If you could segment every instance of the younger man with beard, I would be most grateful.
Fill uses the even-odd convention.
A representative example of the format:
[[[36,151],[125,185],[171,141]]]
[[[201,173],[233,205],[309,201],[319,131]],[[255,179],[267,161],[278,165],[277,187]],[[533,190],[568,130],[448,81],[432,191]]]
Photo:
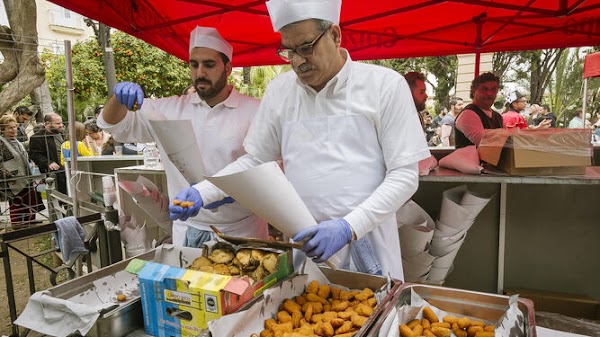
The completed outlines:
[[[242,144],[259,104],[257,100],[240,94],[226,81],[232,70],[231,62],[233,47],[223,39],[216,29],[209,27],[197,27],[191,32],[189,66],[191,79],[196,91],[185,95],[144,101],[144,94],[139,84],[128,82],[118,83],[98,119],[98,126],[110,132],[118,142],[156,142],[159,147],[167,179],[169,194],[172,199],[179,191],[195,192],[176,167],[164,153],[160,139],[154,139],[149,120],[189,120],[195,132],[196,140],[202,155],[200,159],[205,169],[204,175],[213,175],[245,153]],[[266,238],[268,233],[266,224],[235,202],[229,202],[213,210],[202,209],[198,215],[192,218],[183,210],[174,222],[172,236],[174,245],[198,247],[214,235],[209,226],[213,225],[225,234],[244,237]],[[134,102],[138,104],[139,110],[133,111]]]
[[[62,134],[64,127],[61,115],[53,113],[49,113],[44,116],[44,128],[33,134],[29,144],[29,158],[38,166],[41,173],[56,174],[56,189],[63,194],[67,194],[67,190],[66,175],[63,166],[60,165],[60,151],[61,146],[64,141]]]

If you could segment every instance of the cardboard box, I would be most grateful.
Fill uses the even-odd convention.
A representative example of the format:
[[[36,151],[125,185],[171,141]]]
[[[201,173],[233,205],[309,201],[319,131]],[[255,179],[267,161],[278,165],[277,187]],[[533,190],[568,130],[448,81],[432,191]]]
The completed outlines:
[[[535,311],[545,311],[562,314],[570,317],[591,319],[592,320],[600,318],[597,316],[600,309],[600,303],[596,300],[588,296],[573,294],[553,292],[537,290],[514,288],[516,289],[506,289],[505,292],[508,295],[519,294],[519,296],[530,299],[534,302]]]
[[[591,165],[592,148],[591,141],[591,134],[589,130],[579,129],[508,130],[504,129],[484,130],[478,150],[480,159],[496,167],[510,175],[524,176],[537,175],[578,175],[585,174],[585,167]]]
[[[208,322],[227,314],[234,312],[252,299],[261,295],[263,291],[293,273],[292,255],[291,250],[273,250],[279,254],[277,265],[277,270],[272,274],[253,284],[247,277],[238,277],[215,274],[182,268],[190,265],[194,259],[203,255],[203,249],[166,245],[158,249],[153,262],[144,262],[138,274],[144,319],[146,333],[156,336],[179,336],[186,337],[196,336],[207,327]]]

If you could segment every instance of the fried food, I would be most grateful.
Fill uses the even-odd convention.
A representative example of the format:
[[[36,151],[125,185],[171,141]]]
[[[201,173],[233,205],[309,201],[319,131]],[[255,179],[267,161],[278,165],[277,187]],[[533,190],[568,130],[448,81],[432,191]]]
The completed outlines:
[[[214,249],[210,254],[208,258],[213,262],[219,264],[225,264],[229,263],[233,260],[234,256],[233,252],[229,250],[223,249]]]
[[[428,306],[425,306],[423,310],[423,317],[429,320],[430,323],[435,323],[439,322],[439,319],[432,309]]]
[[[200,270],[201,267],[206,266],[211,266],[213,263],[207,258],[202,256],[195,259],[194,260],[189,268],[190,269],[196,270]]]
[[[270,253],[265,255],[262,261],[262,265],[264,269],[268,272],[269,275],[274,273],[277,269],[278,256],[274,253]]]

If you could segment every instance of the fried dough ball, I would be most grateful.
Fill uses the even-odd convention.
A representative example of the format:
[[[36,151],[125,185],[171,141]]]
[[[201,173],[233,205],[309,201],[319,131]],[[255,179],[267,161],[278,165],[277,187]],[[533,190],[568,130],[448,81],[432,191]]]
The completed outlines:
[[[274,273],[277,269],[278,256],[277,255],[273,253],[268,253],[270,254],[266,254],[262,260],[262,265],[265,270],[269,273],[269,275]]]
[[[234,276],[238,276],[242,274],[240,268],[237,266],[232,264],[228,266],[230,274],[230,275]]]
[[[317,294],[319,287],[319,283],[315,280],[312,281],[308,283],[310,284],[307,285],[306,292],[312,294]]]
[[[216,264],[212,267],[214,268],[214,273],[222,275],[231,275],[230,271],[228,266],[224,264]]]
[[[268,276],[268,274],[262,266],[258,266],[252,273],[251,277],[258,281],[259,281]]]
[[[203,272],[214,273],[214,267],[212,266],[203,266],[198,269],[198,270]]]
[[[234,255],[232,251],[226,249],[222,249],[218,248],[213,250],[210,254],[208,258],[213,262],[219,264],[226,264],[232,261],[234,257]]]
[[[239,265],[243,271],[252,271],[256,269],[260,264],[260,260],[254,258],[253,255],[253,249],[245,248],[241,248],[243,249],[238,250],[235,257],[239,260]]]
[[[211,266],[212,264],[212,262],[207,258],[202,256],[195,259],[189,269],[200,270],[201,267],[206,266]]]

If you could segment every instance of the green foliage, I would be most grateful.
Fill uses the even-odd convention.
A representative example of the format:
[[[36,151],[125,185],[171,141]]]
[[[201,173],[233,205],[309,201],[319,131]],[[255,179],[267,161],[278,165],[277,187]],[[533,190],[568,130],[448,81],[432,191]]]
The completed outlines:
[[[140,40],[122,32],[115,32],[111,37],[117,82],[129,81],[138,83],[143,89],[147,97],[164,97],[178,94],[187,86],[190,81],[189,69],[186,63]],[[95,38],[91,38],[83,42],[76,43],[72,49],[72,63],[75,109],[78,120],[84,120],[86,115],[91,115],[95,107],[99,104],[103,104],[107,99],[107,88],[102,53]],[[63,55],[55,55],[45,50],[42,56],[42,60],[46,66],[46,77],[52,97],[55,110],[65,118],[67,109],[65,59]]]
[[[582,92],[583,82],[582,78],[583,70],[583,60],[579,47],[564,53],[559,57],[553,79],[548,86],[549,99],[553,110],[559,122],[566,126],[571,118],[574,111],[582,107]]]
[[[249,83],[245,83],[244,79],[241,73],[233,73],[230,77],[230,81],[239,92],[246,95],[260,99],[264,94],[267,84],[278,75],[291,69],[290,65],[285,65],[281,66],[268,66],[250,67],[250,79]]]

